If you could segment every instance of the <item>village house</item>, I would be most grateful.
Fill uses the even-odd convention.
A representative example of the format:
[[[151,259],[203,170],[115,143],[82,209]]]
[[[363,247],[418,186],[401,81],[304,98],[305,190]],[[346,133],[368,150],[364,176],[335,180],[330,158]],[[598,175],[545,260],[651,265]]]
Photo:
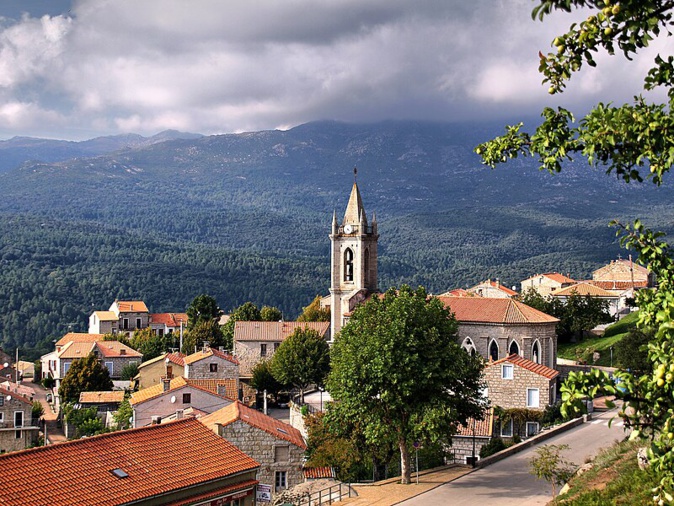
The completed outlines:
[[[630,288],[651,288],[656,286],[656,276],[646,268],[633,262],[630,257],[629,259],[620,259],[611,261],[610,263],[594,271],[592,275],[592,279],[591,283],[606,290],[614,290],[623,291]]]
[[[231,385],[233,380],[189,380],[183,377],[178,377],[171,379],[164,378],[160,384],[133,393],[129,401],[133,410],[132,427],[142,427],[154,423],[160,423],[164,418],[175,415],[179,419],[187,408],[195,409],[203,413],[209,414],[232,403],[236,398],[236,393],[231,392]]]
[[[152,313],[149,318],[149,325],[153,332],[158,335],[161,336],[174,333],[179,333],[182,327],[186,327],[188,322],[188,315],[185,313]]]
[[[459,324],[458,331],[458,341],[464,349],[470,353],[477,353],[485,359],[495,361],[513,354],[517,354],[536,363],[544,364],[553,369],[556,364],[557,348],[556,325],[559,320],[553,317],[513,299],[474,297],[438,297],[455,316]]]
[[[132,504],[140,506],[179,504],[213,504],[251,506],[255,505],[256,473],[260,464],[192,418],[166,424],[115,432],[69,442],[36,448],[14,454],[0,455],[0,488],[4,491],[2,501],[6,506],[82,504],[95,504],[101,506]]]
[[[201,423],[260,463],[257,478],[260,484],[271,485],[275,493],[302,483],[305,479],[302,470],[306,445],[299,431],[293,427],[247,406],[237,401],[211,414],[200,419]]]
[[[283,341],[298,329],[314,329],[322,338],[329,340],[330,322],[292,322],[236,321],[234,332],[234,355],[239,363],[239,374],[242,380],[250,380],[253,367],[262,360],[269,360]]]
[[[543,297],[546,297],[563,288],[576,284],[576,281],[569,277],[556,272],[548,272],[550,273],[538,274],[521,281],[521,293],[525,295],[528,290],[533,290]]]
[[[28,448],[36,444],[38,440],[40,428],[38,419],[32,419],[32,403],[30,399],[18,393],[9,390],[0,386],[0,453],[11,452]]]
[[[171,353],[166,353],[140,364],[138,369],[138,373],[134,378],[136,389],[141,390],[159,384],[163,378],[170,378],[181,376],[185,376],[184,371],[184,359],[186,355],[179,352],[173,352]]]
[[[465,290],[467,292],[481,297],[494,298],[511,298],[518,293],[514,290],[502,285],[498,278],[494,280],[489,279]]]
[[[238,391],[239,368],[239,361],[231,355],[221,350],[215,349],[205,345],[201,350],[189,355],[184,358],[184,377],[191,379],[220,379],[229,378],[236,379]]]
[[[149,326],[150,315],[147,307],[143,301],[121,301],[115,300],[108,311],[94,311],[90,317],[89,322],[89,328],[88,332],[92,334],[99,333],[115,333],[119,331],[128,333],[138,329],[142,329]]]
[[[95,391],[81,392],[78,403],[81,408],[90,408],[95,407],[99,413],[112,412],[117,411],[125,396],[125,392],[121,390],[116,391]]]
[[[627,308],[627,298],[634,295],[631,289],[620,290],[619,293],[615,291],[609,291],[588,282],[581,282],[552,293],[552,296],[566,303],[571,296],[575,295],[583,297],[587,296],[606,301],[608,307],[608,311],[611,316],[616,317],[619,313]]]
[[[512,354],[504,358],[487,364],[484,372],[484,376],[487,387],[487,395],[492,406],[507,410],[514,408],[519,409],[523,408],[542,412],[547,406],[555,403],[557,395],[556,382],[559,372],[542,364],[534,362],[516,354]],[[540,428],[538,420],[528,420],[520,427],[513,427],[513,421],[499,423],[500,437],[513,437],[517,434],[521,437],[529,437],[537,434]]]

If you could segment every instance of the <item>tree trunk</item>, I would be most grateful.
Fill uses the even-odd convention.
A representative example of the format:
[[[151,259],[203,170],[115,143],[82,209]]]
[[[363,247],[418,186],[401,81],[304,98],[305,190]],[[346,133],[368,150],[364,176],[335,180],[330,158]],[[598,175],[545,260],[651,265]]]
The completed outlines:
[[[411,481],[411,472],[409,462],[409,453],[407,443],[405,438],[399,439],[399,444],[401,460],[401,484],[409,484]]]

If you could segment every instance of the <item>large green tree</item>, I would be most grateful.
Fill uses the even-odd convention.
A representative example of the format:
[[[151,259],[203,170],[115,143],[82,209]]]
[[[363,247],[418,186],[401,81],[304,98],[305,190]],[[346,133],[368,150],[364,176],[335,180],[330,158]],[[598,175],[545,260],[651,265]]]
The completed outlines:
[[[300,390],[300,395],[303,400],[305,390],[311,385],[323,385],[330,368],[330,359],[329,346],[319,333],[312,329],[297,328],[294,333],[284,340],[272,357],[270,366],[273,375],[281,384],[292,385]]]
[[[108,371],[94,354],[91,353],[86,356],[73,362],[62,381],[59,388],[59,395],[62,403],[73,403],[79,401],[79,393],[87,391],[110,391],[114,387]]]
[[[330,321],[330,310],[326,308],[321,308],[321,296],[317,295],[309,305],[303,308],[303,311],[297,319],[297,321],[304,322],[319,322]]]
[[[213,320],[218,320],[222,312],[218,306],[214,297],[206,294],[202,294],[194,298],[193,300],[187,308],[186,312],[188,316],[188,328],[190,330],[201,323]]]
[[[149,326],[145,328],[136,330],[128,341],[128,346],[143,354],[143,360],[146,361],[156,357],[169,350],[174,344],[174,337],[171,333],[161,336],[154,332]]]
[[[562,108],[543,110],[543,122],[530,134],[522,130],[522,124],[507,127],[505,135],[478,146],[475,151],[482,156],[485,163],[492,166],[520,155],[537,157],[541,168],[558,173],[566,161],[577,156],[585,157],[590,165],[602,167],[628,182],[650,180],[657,185],[661,184],[674,163],[674,57],[669,54],[658,54],[644,77],[644,89],[648,91],[659,88],[666,92],[666,100],[650,101],[640,95],[631,103],[617,105],[600,103],[577,122],[569,110]],[[616,389],[608,375],[596,370],[589,374],[571,374],[561,390],[565,403],[562,408],[565,412],[582,410],[584,399],[602,393],[611,393],[626,403],[620,414],[635,431],[633,435],[650,439],[649,458],[660,479],[655,499],[661,503],[673,501],[674,481],[674,262],[671,248],[662,238],[662,234],[648,230],[637,219],[633,225],[616,224],[623,245],[638,252],[640,261],[658,276],[658,290],[640,290],[636,301],[640,309],[639,328],[652,328],[655,334],[648,346],[650,367],[642,374],[618,372],[622,388]],[[613,54],[618,51],[631,60],[657,36],[671,37],[674,23],[674,0],[539,0],[532,17],[542,19],[555,10],[570,11],[583,8],[591,12],[584,21],[572,24],[569,30],[552,41],[555,51],[546,54],[540,53],[540,69],[551,94],[561,93],[574,74],[586,65],[596,66],[595,54],[601,50]]]
[[[253,367],[251,374],[252,374],[250,385],[259,392],[263,392],[266,390],[268,394],[273,394],[275,401],[278,399],[278,393],[287,386],[276,379],[271,370],[270,361],[268,360],[262,360]]]
[[[334,416],[340,417],[359,427],[369,444],[394,440],[400,452],[402,483],[410,483],[410,445],[416,441],[432,442],[449,438],[458,423],[466,424],[468,417],[481,417],[484,407],[480,399],[482,364],[481,360],[466,353],[456,342],[458,323],[437,298],[430,297],[422,287],[415,290],[403,285],[400,290],[390,289],[383,298],[375,297],[355,310],[350,321],[341,331],[332,349],[332,370],[328,378],[327,387],[335,401],[331,408]]]

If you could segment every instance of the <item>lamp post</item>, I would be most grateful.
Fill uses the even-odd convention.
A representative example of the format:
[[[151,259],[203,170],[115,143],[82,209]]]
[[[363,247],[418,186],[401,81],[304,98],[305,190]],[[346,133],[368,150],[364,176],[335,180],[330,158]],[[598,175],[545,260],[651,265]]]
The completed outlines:
[[[471,464],[474,469],[476,467],[475,463],[476,457],[475,452],[476,446],[475,431],[476,423],[475,419],[473,419],[472,430],[472,455]]]

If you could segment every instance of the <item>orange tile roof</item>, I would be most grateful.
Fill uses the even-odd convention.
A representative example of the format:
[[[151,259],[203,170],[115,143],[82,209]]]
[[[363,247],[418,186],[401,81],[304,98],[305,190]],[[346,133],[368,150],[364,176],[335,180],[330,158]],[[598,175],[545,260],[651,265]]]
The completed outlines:
[[[513,299],[503,298],[468,297],[438,297],[445,306],[453,312],[457,320],[462,323],[485,323],[508,324],[530,324],[557,323],[558,319],[544,313]]]
[[[94,312],[97,316],[100,321],[118,321],[118,317],[117,316],[113,311],[94,311]]]
[[[233,494],[238,491],[253,487],[260,482],[257,480],[247,480],[247,481],[213,490],[206,493],[191,497],[187,499],[172,503],[172,506],[181,506],[194,505],[196,500],[201,504],[205,503],[201,501],[207,501],[210,499],[214,499],[218,498],[224,494]],[[218,504],[218,502],[212,501],[209,505],[214,503]]]
[[[204,350],[200,350],[195,353],[189,355],[184,358],[184,363],[189,365],[200,360],[211,357],[212,356],[216,356],[220,358],[231,362],[238,365],[239,361],[231,355],[212,348],[207,348]]]
[[[66,334],[60,339],[56,342],[56,346],[63,346],[69,342],[85,342],[92,343],[98,341],[103,340],[105,334],[100,334],[78,333],[71,332]]]
[[[336,479],[336,473],[334,468],[325,466],[327,467],[307,467],[303,468],[303,472],[305,479]]]
[[[218,386],[225,386],[225,393],[224,395],[231,400],[234,400],[238,398],[237,384],[237,380],[233,378],[213,379],[188,379],[185,380],[189,385],[220,395],[218,391]]]
[[[510,296],[518,295],[517,294],[517,292],[503,285],[499,282],[497,282],[493,280],[487,280],[487,284],[492,287],[504,292],[506,294]],[[472,288],[480,288],[478,287],[482,284],[479,284]]]
[[[169,390],[164,391],[163,381],[150,387],[139,390],[131,395],[130,401],[131,405],[136,405],[146,401],[188,386],[198,389],[227,400],[231,401],[237,398],[237,394],[231,397],[227,395],[219,395],[216,390],[211,390],[209,381],[215,381],[225,385],[228,393],[232,388],[229,382],[234,380],[229,380],[225,379],[219,380],[191,380],[180,376],[170,380]],[[201,381],[206,382],[202,386]]]
[[[130,347],[118,341],[99,341],[94,344],[103,358],[113,358],[126,357],[141,358],[142,354]]]
[[[185,313],[156,313],[154,314],[150,314],[150,324],[162,324],[168,327],[180,327],[181,320],[184,326],[188,323],[188,315]]]
[[[300,432],[294,427],[247,406],[239,401],[236,401],[230,405],[216,411],[207,416],[200,418],[201,423],[212,429],[216,425],[226,426],[239,420],[249,425],[265,431],[275,437],[289,442],[303,449],[306,449],[306,445]]]
[[[472,418],[468,418],[466,427],[460,424],[457,427],[457,436],[472,437],[474,427],[476,437],[491,437],[493,433],[494,408],[491,408],[486,411],[483,420],[475,420]]]
[[[641,288],[648,287],[648,281],[644,280],[643,281],[635,280],[634,282],[630,281],[610,281],[588,280],[587,283],[594,285],[601,288],[605,290],[627,290],[631,288]]]
[[[54,506],[78,504],[116,505],[130,503],[175,491],[190,488],[258,468],[259,464],[227,441],[218,436],[193,418],[168,423],[110,433],[83,439],[0,455],[0,488],[5,492],[0,500],[3,505],[13,506],[39,504]],[[118,468],[129,476],[118,478],[111,472]]]
[[[573,279],[569,277],[559,273],[555,272],[550,272],[552,273],[546,273],[542,275],[545,276],[561,284],[569,283],[573,283],[577,282]]]
[[[450,290],[439,295],[437,296],[440,297],[478,297],[479,295],[472,293],[471,293],[466,290],[461,288],[457,288],[457,289]]]
[[[79,403],[121,403],[124,399],[124,391],[102,391],[80,392]]]
[[[159,356],[143,362],[139,366],[139,368],[142,368],[158,362],[163,362],[168,358],[169,362],[179,366],[184,367],[184,360],[185,354],[178,352],[174,353],[165,353]]]
[[[498,365],[507,362],[511,363],[519,367],[523,368],[548,379],[554,379],[559,373],[559,372],[544,365],[536,363],[517,354],[512,354],[507,357],[496,361],[487,363],[485,367],[490,367],[494,365]]]
[[[143,301],[139,301],[116,301],[113,303],[113,307],[116,303],[117,309],[118,307],[119,312],[149,312],[147,307]]]
[[[330,322],[275,322],[253,321],[235,321],[234,339],[237,341],[270,341],[281,342],[294,333],[297,328],[306,329],[312,329],[318,332],[321,336],[325,336],[328,332],[330,327]]]
[[[564,288],[552,293],[553,296],[558,297],[570,296],[575,293],[582,296],[589,295],[593,297],[597,297],[614,298],[618,297],[617,295],[587,282],[581,282],[574,285]]]
[[[61,359],[75,359],[84,357],[88,355],[92,350],[95,344],[91,342],[76,342],[70,341],[65,345],[57,355]]]

